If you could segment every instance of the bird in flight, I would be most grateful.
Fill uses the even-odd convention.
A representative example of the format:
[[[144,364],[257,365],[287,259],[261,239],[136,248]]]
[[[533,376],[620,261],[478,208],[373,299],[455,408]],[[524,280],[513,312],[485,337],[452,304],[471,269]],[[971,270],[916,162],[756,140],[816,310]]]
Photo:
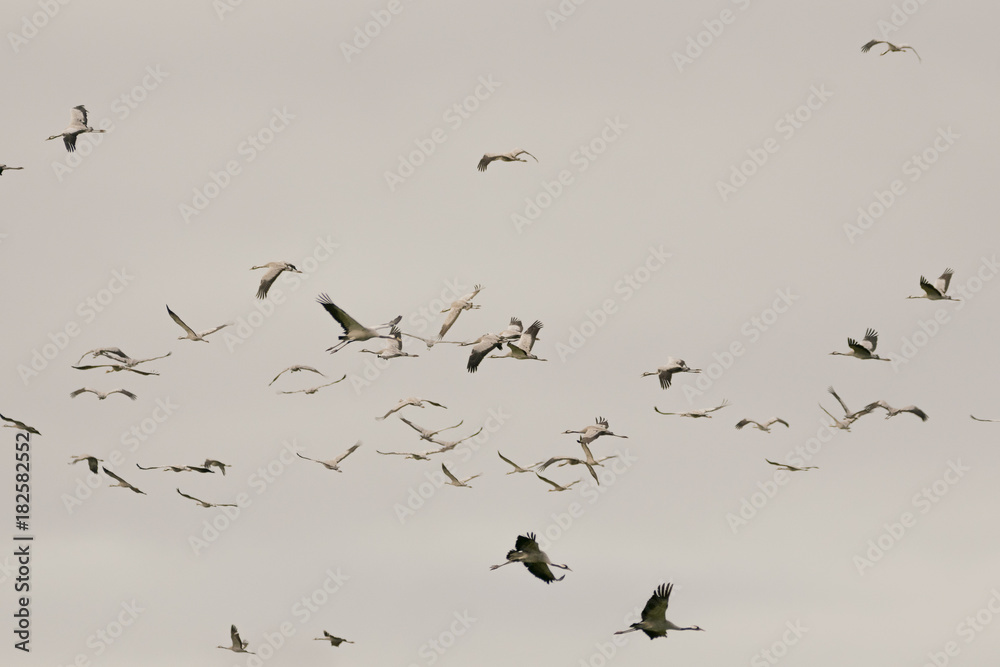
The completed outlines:
[[[76,148],[76,140],[79,135],[85,133],[103,133],[107,130],[101,129],[95,129],[87,125],[88,119],[88,112],[82,104],[73,108],[71,112],[71,120],[70,124],[62,133],[48,137],[47,140],[52,140],[62,137],[67,152],[75,152]]]
[[[556,578],[552,572],[549,566],[571,571],[567,565],[552,563],[546,553],[540,549],[534,533],[528,533],[517,537],[514,549],[509,551],[506,556],[506,562],[490,566],[491,571],[512,563],[520,562],[536,577],[548,584],[554,581],[561,581],[566,575]]]
[[[496,160],[500,160],[506,162],[518,161],[519,162],[526,162],[526,160],[518,157],[523,154],[530,156],[538,162],[537,158],[526,151],[522,149],[516,149],[507,153],[499,154],[485,153],[478,164],[477,169],[482,172],[485,172],[490,163]]]
[[[251,270],[268,269],[262,277],[257,294],[257,299],[262,299],[266,298],[268,291],[281,273],[287,271],[291,273],[303,273],[292,264],[285,262],[271,262],[258,266],[251,267]]]
[[[119,388],[106,392],[101,391],[87,387],[83,387],[70,393],[70,396],[74,398],[80,394],[89,392],[95,394],[99,400],[103,400],[112,394],[119,393],[129,398],[134,401],[138,398],[137,395],[127,390]]]
[[[71,457],[70,465],[78,463],[82,461],[86,461],[90,470],[94,474],[98,474],[99,470],[98,462],[103,462],[103,460],[94,456],[85,454],[86,455],[76,455]]]
[[[696,410],[681,413],[665,412],[661,411],[654,406],[654,411],[663,415],[674,415],[683,417],[698,418],[713,418],[710,413],[721,409],[729,405],[728,400],[723,400],[721,404],[713,408]]]
[[[566,430],[562,434],[580,434],[579,442],[582,444],[590,444],[599,437],[604,435],[622,438],[626,438],[629,436],[619,435],[615,434],[609,430],[609,422],[604,418],[599,416],[596,420],[596,425],[589,425],[580,430]]]
[[[893,417],[905,412],[913,414],[919,418],[924,422],[928,420],[928,415],[922,410],[914,405],[910,405],[900,408],[894,408],[883,400],[878,400],[867,405],[862,411],[865,415],[877,408],[881,408],[886,410],[886,419]]]
[[[0,176],[6,170],[22,170],[25,168],[21,167],[12,167],[5,165],[0,164]]]
[[[785,420],[775,417],[773,417],[762,424],[756,421],[744,418],[737,423],[735,427],[738,431],[748,425],[753,425],[758,429],[765,432],[770,432],[770,427],[775,424],[782,424],[789,428],[789,424]]]
[[[657,375],[662,389],[670,388],[673,375],[680,372],[701,373],[701,369],[693,369],[688,366],[684,360],[669,357],[665,366],[658,367],[656,371],[644,372],[641,377],[653,375]]]
[[[307,395],[312,395],[322,388],[336,384],[346,379],[346,372],[341,378],[332,382],[323,384],[305,389],[286,391],[279,391],[280,394],[286,394],[303,393]]]
[[[932,284],[921,274],[919,284],[925,294],[914,296],[908,296],[907,299],[919,299],[923,298],[931,300],[954,300],[958,301],[961,299],[946,295],[952,277],[954,273],[953,269],[947,268],[936,281]]]
[[[111,484],[108,486],[117,487],[121,487],[129,489],[136,493],[146,495],[144,492],[137,488],[103,466],[101,468],[106,475],[107,475],[118,482],[115,484]]]
[[[481,473],[474,475],[463,480],[460,480],[453,475],[443,462],[441,466],[442,471],[449,480],[444,483],[454,486],[464,488],[472,488],[466,483],[481,475]]]
[[[873,39],[861,47],[862,53],[867,53],[873,47],[879,44],[885,44],[888,49],[879,55],[883,56],[890,52],[902,52],[906,50],[912,51],[918,58],[918,62],[922,62],[922,59],[912,46],[905,44],[895,45],[887,41]]]
[[[553,487],[552,489],[548,489],[549,492],[560,492],[570,490],[568,489],[582,480],[578,479],[565,485],[561,485],[548,478],[543,476],[537,472],[535,472],[536,476],[541,480],[547,483]]]
[[[358,441],[335,459],[329,460],[319,460],[306,457],[298,453],[296,454],[301,458],[318,463],[327,469],[339,472],[343,472],[338,466],[343,460],[361,446],[362,442]]]
[[[194,497],[184,493],[178,488],[176,490],[178,494],[197,503],[199,505],[204,508],[223,507],[236,507],[239,505],[233,504],[220,504],[210,503]]]
[[[345,333],[338,337],[340,342],[326,350],[333,354],[351,342],[368,340],[374,338],[391,338],[393,337],[379,334],[376,329],[372,329],[364,326],[331,301],[329,296],[324,293],[319,295],[317,300],[331,316],[336,320]]]
[[[792,471],[806,471],[814,469],[818,469],[818,467],[812,466],[801,467],[797,467],[782,463],[775,462],[765,458],[765,461],[770,464],[776,466],[781,470]]]
[[[335,647],[339,647],[343,643],[355,643],[352,641],[337,637],[324,630],[323,633],[323,637],[314,638],[315,640],[326,641],[330,642],[331,646]]]
[[[231,625],[231,634],[232,646],[216,646],[219,648],[229,650],[238,653],[244,653],[255,654],[245,650],[248,642],[241,640],[235,625]]]
[[[668,630],[682,631],[684,630],[703,631],[699,626],[680,627],[665,618],[665,613],[668,607],[669,599],[672,589],[672,583],[659,585],[647,602],[641,613],[641,620],[631,624],[630,629],[614,632],[620,634],[641,630],[651,639],[665,637]]]
[[[872,359],[877,360],[892,361],[889,359],[880,357],[873,353],[877,346],[878,338],[878,334],[874,329],[868,328],[866,332],[865,336],[860,343],[852,338],[847,339],[851,352],[846,353],[837,351],[831,352],[830,355],[851,356],[864,360]]]
[[[3,424],[4,427],[14,428],[27,431],[28,432],[37,435],[41,435],[39,431],[33,427],[26,424],[18,420],[6,417],[0,414],[0,419],[7,423]]]
[[[514,470],[507,472],[507,475],[519,473],[529,473],[534,472],[534,469],[542,463],[538,462],[527,467],[528,468],[523,468],[504,456],[498,451],[499,457],[505,462],[512,466]]]
[[[295,373],[302,371],[309,371],[320,375],[326,377],[323,373],[312,367],[301,365],[294,365],[285,369],[275,376],[268,386],[270,386],[283,374],[287,372]]]
[[[172,320],[186,332],[184,336],[179,336],[177,340],[190,340],[195,341],[208,342],[205,337],[227,326],[229,326],[233,323],[226,323],[200,333],[197,333],[185,323],[167,306],[168,313]]]
[[[427,399],[421,399],[412,397],[405,399],[401,399],[397,404],[381,417],[376,417],[375,420],[383,420],[395,412],[407,406],[411,406],[423,408],[425,407],[424,403],[446,409],[446,406]]]

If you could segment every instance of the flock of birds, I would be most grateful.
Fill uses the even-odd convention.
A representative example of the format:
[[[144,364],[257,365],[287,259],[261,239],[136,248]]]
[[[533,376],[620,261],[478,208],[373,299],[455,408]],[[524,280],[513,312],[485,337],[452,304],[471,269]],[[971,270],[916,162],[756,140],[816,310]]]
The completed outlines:
[[[465,364],[467,372],[476,373],[487,358],[545,361],[533,352],[544,324],[538,319],[525,328],[521,319],[512,316],[505,327],[495,333],[488,332],[470,340],[444,340],[464,311],[482,308],[474,301],[484,287],[476,284],[473,291],[450,303],[436,336],[428,339],[399,329],[400,317],[369,328],[356,320],[324,293],[316,300],[342,330],[337,343],[327,349],[332,355],[354,342],[384,340],[382,348],[359,350],[386,359],[421,356],[404,351],[403,336],[424,342],[427,351],[442,343],[470,348]],[[611,431],[607,418],[597,417],[594,423],[562,433],[576,435],[581,454],[577,456],[552,456],[523,467],[498,451],[499,458],[512,468],[506,475],[529,474],[548,486],[548,492],[564,492],[583,480],[559,482],[542,475],[551,468],[584,467],[597,484],[601,484],[597,469],[616,455],[594,456],[591,446],[601,437],[628,438]],[[435,430],[418,425],[398,412],[408,408],[447,407],[428,398],[403,398],[375,420],[382,421],[395,414],[401,422],[435,447],[419,451],[375,451],[379,454],[426,462],[481,434],[482,428],[457,440],[444,440],[438,435],[463,425],[464,421]],[[490,567],[490,571],[519,562],[535,577],[547,584],[562,581],[566,575],[555,577],[552,567],[571,572],[569,565],[553,563],[539,545],[533,532],[518,536],[504,562]],[[72,367],[80,371],[105,369],[105,373],[123,372],[146,376],[160,375],[143,364],[167,358],[172,352],[150,358],[133,358],[115,346],[86,351]],[[641,612],[641,619],[615,634],[643,631],[650,639],[665,637],[668,631],[703,631],[699,626],[681,627],[665,619],[673,584],[659,584]],[[885,420],[907,412],[926,422],[928,415],[915,405],[895,408],[882,399],[870,402],[859,410],[851,411],[832,386],[827,388],[844,413],[838,418],[821,404],[820,408],[832,421],[829,426],[848,431],[857,420],[880,409],[885,411]],[[82,104],[71,109],[71,123],[62,133],[50,136],[47,140],[62,139],[67,152],[74,152],[79,135],[106,131],[89,127],[87,109]],[[890,361],[877,355],[878,333],[869,328],[862,339],[847,338],[848,352],[836,351],[829,353],[864,360]],[[136,465],[139,470],[224,475],[231,465],[208,457],[201,465]],[[255,297],[264,300],[282,273],[303,273],[291,263],[275,261],[251,267],[251,271],[264,270]],[[662,390],[669,390],[678,374],[703,372],[678,358],[668,357],[665,364],[640,376],[656,376]],[[115,482],[108,485],[146,494],[102,464],[104,460],[88,453],[71,457],[70,464],[85,463],[93,475],[102,473]],[[921,275],[919,285],[923,293],[907,299],[958,300],[947,293],[954,272],[949,267],[933,284]],[[177,340],[208,343],[208,337],[233,323],[229,322],[197,332],[167,306],[167,315],[184,332]],[[320,459],[297,455],[330,471],[343,473],[342,463],[363,445],[359,440],[334,458]],[[485,153],[476,168],[484,173],[492,162],[526,162],[522,155],[538,159],[523,149],[501,154]],[[673,413],[653,408],[659,415],[709,419],[731,404],[725,400],[713,407]],[[72,399],[89,392],[102,401],[115,393],[136,401],[139,396],[126,388],[103,390],[85,386],[69,393]],[[768,434],[776,424],[789,428],[789,422],[779,416],[760,421],[742,417],[734,426],[738,430],[751,426]],[[325,373],[312,366],[297,364],[283,369],[268,384],[269,388],[285,375],[312,374],[328,379]],[[910,50],[921,60],[913,46],[872,39],[860,49],[865,53],[881,43],[887,48],[881,55]],[[466,489],[482,472],[460,479],[441,462],[444,484]],[[252,653],[234,625],[230,629],[231,645],[217,647],[239,653]],[[338,379],[314,386],[277,393],[310,395],[345,380],[346,374]],[[234,503],[209,502],[175,489],[179,495],[203,508],[236,507]],[[3,426],[41,435],[37,429],[21,421],[0,415]],[[767,464],[789,472],[816,470],[816,466],[796,466],[764,458]],[[354,642],[325,632],[314,640],[327,642],[334,647]],[[107,363],[81,364],[87,356]],[[0,165],[0,173],[24,168]],[[971,417],[978,422],[996,422],[1000,420]]]

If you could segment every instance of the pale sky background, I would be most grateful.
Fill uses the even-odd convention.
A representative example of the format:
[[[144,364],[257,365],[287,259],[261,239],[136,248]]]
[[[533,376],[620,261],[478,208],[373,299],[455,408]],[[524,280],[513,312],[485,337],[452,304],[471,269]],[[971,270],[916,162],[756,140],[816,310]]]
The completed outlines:
[[[972,422],[968,415],[1000,418],[995,331],[1000,294],[995,206],[999,61],[992,36],[1000,9],[988,2],[587,2],[554,24],[557,0],[492,3],[402,0],[388,24],[348,61],[343,49],[389,2],[244,2],[219,16],[223,2],[72,2],[42,22],[42,2],[17,0],[3,4],[1,164],[26,167],[1,176],[2,412],[38,427],[31,458],[31,654],[13,649],[14,575],[0,572],[5,661],[34,666],[418,665],[603,665],[614,635],[661,581],[675,583],[668,619],[706,629],[654,641],[629,633],[607,665],[756,665],[773,646],[787,665],[922,664],[954,642],[952,664],[985,665],[1000,653],[999,572],[998,424]],[[322,292],[367,325],[404,315],[405,330],[425,335],[441,325],[422,316],[477,284],[486,286],[448,335],[461,341],[504,328],[511,316],[546,324],[535,350],[548,363],[486,360],[475,375],[466,372],[467,349],[406,342],[418,359],[395,359],[379,371],[357,342],[329,356],[340,329],[314,300]],[[765,459],[788,461],[820,428],[831,384],[854,410],[876,399],[922,407],[931,418],[868,416],[827,443],[742,526],[732,520],[775,476]],[[460,478],[482,472],[469,489],[437,488],[413,514],[399,515],[441,465],[375,454],[429,448],[398,419],[373,420],[408,395],[446,404],[400,413],[429,428],[465,422],[441,437],[461,437],[486,424],[499,428],[442,458]],[[599,489],[576,467],[548,469],[561,483],[586,478],[566,494],[508,470],[496,450],[522,464],[580,452],[569,434],[600,415],[628,439],[597,440],[594,455],[620,455]],[[543,535],[552,560],[572,566],[564,581],[547,586],[518,566],[489,571],[528,530]],[[82,352],[113,345],[138,358],[173,353],[150,366],[159,376],[72,370]],[[149,495],[100,485],[76,504],[90,475],[69,456],[119,454],[116,471]],[[190,541],[221,513],[179,498],[175,487],[209,501],[252,501],[197,554]],[[309,273],[277,281],[268,317],[258,316],[256,264],[288,260]],[[46,136],[62,131],[78,103],[107,134],[80,137],[75,158]],[[871,327],[881,333],[878,352],[905,364],[828,356]],[[3,431],[10,455],[0,460],[8,554],[13,551],[13,430]],[[717,185],[769,141],[778,149],[725,201]],[[292,363],[351,379],[312,395],[275,393],[319,384],[302,373],[267,382]],[[394,190],[384,176],[435,133],[445,140]],[[281,464],[283,443],[294,441],[308,457],[333,458],[359,439],[365,443],[334,472],[297,458]],[[672,355],[707,373],[678,376],[668,391],[642,375]],[[226,476],[137,470],[138,465],[198,464],[208,456],[234,465]],[[906,301],[949,266],[958,302]],[[240,171],[187,222],[182,211],[231,160]],[[845,231],[898,180],[896,197],[873,225],[851,240]],[[206,344],[180,340],[165,303],[198,331],[234,320]],[[483,153],[525,148],[540,160],[475,168]],[[608,299],[614,312],[570,355],[565,347]],[[234,622],[260,660],[219,650]],[[139,400],[67,395],[85,385],[136,391]],[[730,400],[710,421],[661,416],[653,412],[711,407]],[[915,54],[858,50],[872,37],[916,45]],[[771,434],[732,428],[739,418],[789,420]],[[23,372],[52,340],[65,344],[35,375]],[[860,573],[857,562],[879,538],[892,548]],[[528,200],[548,204],[533,224],[515,228]],[[244,143],[272,124],[281,129],[260,152]],[[571,180],[551,203],[539,194],[565,170]],[[357,643],[337,648],[313,641],[324,629]],[[898,30],[882,33],[901,3],[914,12]],[[898,540],[883,534],[908,511],[915,521]],[[143,609],[122,633],[117,625],[123,603]],[[690,63],[675,60],[699,35],[706,46]],[[769,312],[780,291],[795,297],[784,314]],[[342,579],[335,594],[318,594],[331,572]],[[108,302],[115,270],[131,278]],[[794,624],[807,629],[793,646],[781,644]],[[724,353],[736,342],[745,352],[722,369]],[[922,172],[907,162],[924,153],[935,162]],[[665,264],[645,273],[654,252],[670,253]],[[316,594],[324,603],[306,614],[300,600]],[[177,406],[152,430],[158,404]],[[579,149],[592,143],[603,152],[589,163]],[[791,133],[783,118],[798,111],[804,121]],[[931,503],[917,495],[935,486],[945,494]],[[153,433],[137,444],[127,433],[144,426]],[[281,472],[262,484],[258,468]]]

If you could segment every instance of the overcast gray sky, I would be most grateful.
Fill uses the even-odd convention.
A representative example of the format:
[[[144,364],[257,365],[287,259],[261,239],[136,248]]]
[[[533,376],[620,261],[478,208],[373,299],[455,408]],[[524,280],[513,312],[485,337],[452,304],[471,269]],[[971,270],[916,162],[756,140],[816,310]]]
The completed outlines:
[[[14,557],[0,558],[7,655],[25,666],[305,665],[511,665],[810,664],[985,664],[1000,652],[997,428],[968,417],[1000,418],[994,329],[1000,293],[996,199],[998,64],[991,33],[1000,9],[986,2],[532,1],[175,2],[163,5],[16,0],[3,4],[1,164],[25,167],[0,176],[0,270],[3,280],[2,413],[38,427],[31,449],[31,653],[14,650]],[[468,348],[405,343],[419,358],[380,362],[355,343],[329,356],[341,329],[315,300],[323,292],[365,325],[403,315],[403,330],[425,336],[438,330],[448,303],[484,284],[447,338],[462,341],[503,329],[512,316],[545,322],[534,352],[548,362],[488,360],[467,374]],[[546,471],[572,490],[556,494],[530,475],[510,475],[496,451],[523,465],[580,452],[570,434],[601,415],[626,439],[602,438],[592,448],[605,462],[599,487],[577,466]],[[397,418],[373,419],[410,395],[445,404],[399,413],[430,429],[465,422],[441,437],[481,436],[427,463],[376,454],[429,448]],[[668,619],[706,629],[655,641],[624,630],[661,581],[675,584]],[[518,566],[489,571],[528,530],[571,572],[548,587]],[[931,418],[865,416],[848,432],[827,430],[819,403],[838,415],[830,384],[853,410],[879,399],[922,408]],[[136,357],[172,356],[146,365],[159,376],[73,370],[81,353],[109,345]],[[78,103],[106,133],[80,137],[75,155],[45,138],[64,129]],[[110,487],[69,456],[93,453],[148,495]],[[889,363],[830,356],[872,327]],[[305,273],[280,277],[265,303],[254,298],[261,273],[249,268],[270,261],[290,261]],[[232,464],[226,476],[137,470],[141,466],[198,464],[208,456]],[[15,430],[0,475],[13,554]],[[905,300],[950,266],[954,301]],[[673,355],[704,372],[677,376],[667,391],[646,376]],[[165,304],[198,331],[233,322],[204,343],[178,340]],[[527,149],[539,160],[474,168],[483,153]],[[360,439],[364,444],[335,473],[293,455],[332,459]],[[68,396],[82,386],[135,391],[139,400]],[[872,37],[915,46],[915,53],[859,52]],[[726,398],[732,405],[698,421],[654,413],[713,407]],[[480,473],[468,489],[439,487],[442,460],[461,478]],[[223,653],[233,623],[258,657]],[[789,421],[768,434],[733,424],[773,416]],[[238,513],[200,508],[174,489],[214,502],[241,504]],[[330,379],[291,373],[267,384],[291,363],[315,366]],[[779,474],[764,459],[818,466],[816,471]],[[278,395],[344,376],[349,379],[313,394]],[[336,648],[312,640],[325,630],[356,642]]]

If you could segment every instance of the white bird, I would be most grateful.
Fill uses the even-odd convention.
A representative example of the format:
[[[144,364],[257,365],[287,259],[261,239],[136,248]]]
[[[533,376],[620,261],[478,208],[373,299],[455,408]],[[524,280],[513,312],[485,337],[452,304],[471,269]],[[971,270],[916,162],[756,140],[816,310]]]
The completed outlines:
[[[419,433],[422,440],[433,441],[433,437],[439,433],[448,430],[461,426],[464,420],[461,420],[458,424],[433,431],[417,425],[401,416],[398,416],[398,419],[406,424]]]
[[[127,390],[121,388],[105,392],[87,387],[83,387],[70,393],[70,396],[74,398],[79,395],[87,392],[95,394],[99,400],[104,400],[110,395],[116,393],[120,393],[134,401],[137,399],[137,395]]]
[[[554,581],[561,581],[566,575],[556,578],[549,567],[557,567],[569,571],[568,565],[552,563],[547,554],[540,549],[534,533],[529,533],[525,535],[519,535],[516,540],[514,549],[509,551],[506,556],[506,562],[489,567],[491,571],[512,563],[522,562],[531,574],[548,584]]]
[[[832,355],[851,356],[864,360],[872,359],[877,360],[892,361],[889,359],[880,357],[873,353],[877,346],[878,334],[874,329],[868,328],[865,335],[864,339],[859,343],[852,338],[847,338],[848,344],[852,351],[847,353],[836,351],[828,353]]]
[[[376,450],[378,454],[385,455],[395,455],[402,456],[409,459],[420,461],[428,461],[430,460],[429,456],[439,450],[428,450],[424,452],[385,452],[378,450]]]
[[[442,339],[454,324],[462,311],[481,308],[481,306],[472,303],[472,298],[473,300],[484,287],[479,284],[475,284],[472,292],[451,303],[448,309],[440,311],[447,314],[438,335],[438,339]]]
[[[933,285],[921,274],[919,285],[925,294],[914,296],[908,296],[907,299],[919,299],[923,298],[931,300],[961,300],[954,297],[946,295],[952,277],[954,273],[952,268],[947,268]]]
[[[220,504],[210,503],[194,497],[184,493],[178,488],[176,490],[178,494],[197,503],[200,506],[204,508],[225,507],[238,507],[238,504]]]
[[[37,435],[41,435],[39,431],[33,427],[26,424],[18,420],[6,417],[0,414],[0,419],[7,423],[3,424],[4,427],[14,428],[27,431],[28,432]]]
[[[546,468],[553,464],[558,462],[561,467],[567,465],[582,465],[586,466],[591,475],[599,486],[599,479],[594,467],[602,465],[602,462],[608,459],[617,457],[614,455],[606,456],[599,459],[594,458],[589,447],[580,440],[579,443],[583,449],[586,459],[581,459],[574,457],[553,457],[541,464],[538,468],[538,472],[544,472]]]
[[[695,369],[689,368],[685,361],[668,356],[667,365],[659,367],[656,371],[648,372],[644,372],[641,376],[658,375],[661,388],[666,389],[670,387],[673,375],[680,372],[701,373],[701,369]]]
[[[827,390],[839,403],[844,413],[844,418],[840,419],[836,417],[820,404],[821,409],[833,420],[832,426],[842,430],[849,431],[853,422],[869,412],[863,409],[853,412],[849,410],[843,400],[842,400],[831,385]]]
[[[122,365],[130,369],[141,364],[171,356],[172,352],[150,358],[140,359],[135,359],[124,353],[120,348],[114,347],[112,348],[98,348],[84,353],[77,362],[78,365],[88,354],[95,359],[100,356],[104,356],[113,362],[112,366]],[[99,367],[97,366],[90,366],[88,368]]]
[[[672,590],[672,584],[659,585],[654,593],[647,602],[641,613],[641,621],[631,624],[629,629],[615,632],[614,634],[621,634],[641,630],[651,639],[665,637],[668,630],[681,631],[685,630],[704,631],[698,626],[680,627],[665,618],[665,613],[668,607],[669,597]]]
[[[336,345],[326,350],[330,353],[334,353],[351,342],[368,340],[374,338],[391,338],[393,337],[379,334],[376,330],[363,326],[343,310],[334,304],[328,295],[324,293],[319,295],[317,300],[324,308],[338,323],[345,333],[337,338],[341,341]]]
[[[302,371],[309,371],[320,375],[326,377],[323,373],[312,367],[301,365],[292,365],[282,371],[267,385],[270,386],[283,374],[287,372],[295,373]]]
[[[412,397],[405,399],[401,399],[397,404],[381,417],[376,417],[375,420],[383,420],[395,412],[407,406],[411,406],[423,408],[425,407],[424,403],[446,409],[446,406],[426,399],[421,399]]]
[[[136,493],[146,495],[144,492],[137,488],[103,466],[101,468],[106,475],[107,475],[118,482],[115,484],[110,484],[111,487],[121,487],[129,489]]]
[[[223,328],[232,324],[231,322],[220,325],[200,333],[197,333],[179,318],[167,305],[167,311],[172,320],[186,332],[184,336],[179,336],[177,340],[190,340],[195,341],[208,342],[205,337]]]
[[[770,427],[775,424],[782,424],[789,428],[788,422],[782,419],[775,417],[773,417],[762,424],[756,421],[747,419],[745,418],[741,420],[736,424],[735,428],[739,430],[748,425],[753,425],[758,429],[765,432],[770,432]]]
[[[265,299],[271,286],[282,272],[287,271],[291,273],[303,273],[292,264],[285,262],[268,262],[266,264],[252,267],[251,270],[264,269],[268,269],[262,277],[257,294],[258,299]]]
[[[336,384],[346,379],[346,372],[342,377],[334,381],[305,389],[286,391],[279,391],[280,394],[286,394],[303,393],[307,395],[312,395],[322,388]]]
[[[542,322],[537,320],[532,324],[518,338],[517,343],[507,341],[508,353],[501,355],[490,355],[490,358],[511,358],[525,360],[531,360],[548,361],[545,359],[541,359],[530,352],[537,338],[538,333],[543,326]],[[505,340],[503,332],[497,336],[501,341]]]
[[[442,471],[448,479],[445,483],[456,487],[467,488],[472,488],[466,483],[480,476],[481,473],[471,476],[463,480],[459,480],[449,471],[444,463],[441,464]]]
[[[103,460],[94,456],[84,454],[86,455],[75,455],[71,457],[70,465],[78,463],[82,461],[86,461],[90,470],[94,474],[98,474],[99,470],[98,462],[103,462]]]
[[[511,317],[509,321],[509,325],[497,335],[505,342],[511,341],[517,339],[521,336],[523,329],[523,323],[518,317]]]
[[[219,648],[229,650],[238,653],[244,653],[255,654],[245,650],[248,642],[241,640],[235,625],[231,625],[231,634],[232,646],[216,646]]]
[[[3,171],[8,170],[22,170],[25,168],[21,167],[12,167],[5,165],[0,164],[0,175],[2,175]]]
[[[531,465],[526,468],[522,468],[511,460],[505,457],[498,451],[499,457],[505,462],[512,466],[514,470],[507,472],[506,475],[521,473],[527,473],[534,472],[533,469],[540,465],[541,461]]]
[[[913,414],[918,417],[924,422],[928,420],[928,415],[922,410],[914,405],[910,405],[900,408],[894,408],[882,399],[869,404],[863,409],[865,414],[877,408],[881,408],[886,410],[886,419],[893,417],[905,412]]]
[[[361,446],[362,442],[358,441],[335,459],[329,460],[321,460],[313,459],[297,454],[300,458],[318,463],[325,467],[326,469],[339,472],[343,472],[338,466],[343,460]]]
[[[818,467],[812,466],[801,467],[797,467],[782,463],[778,463],[765,458],[765,461],[770,464],[776,466],[781,470],[792,471],[806,471],[814,469],[818,469]]]
[[[323,633],[323,637],[314,638],[314,640],[326,641],[330,642],[331,646],[335,647],[339,647],[343,643],[355,643],[352,641],[337,637],[324,630]]]
[[[467,370],[471,373],[475,373],[484,358],[493,350],[502,348],[502,342],[499,337],[494,334],[484,334],[472,348],[467,364]]]
[[[67,152],[75,152],[76,148],[76,140],[79,135],[85,133],[103,133],[107,130],[90,128],[87,124],[88,120],[88,112],[82,104],[73,108],[71,112],[71,120],[70,124],[62,133],[48,137],[47,140],[52,140],[62,137]]]
[[[365,349],[359,351],[362,352],[374,354],[382,359],[389,359],[399,357],[419,357],[419,355],[407,353],[402,350],[402,342],[401,333],[399,329],[394,326],[390,329],[390,337],[382,350],[376,351]]]
[[[654,406],[654,411],[663,415],[674,415],[683,417],[698,418],[713,418],[710,413],[721,409],[729,405],[728,401],[724,399],[720,405],[710,409],[702,409],[679,413],[667,412],[660,411],[659,409]]]
[[[144,371],[125,364],[113,363],[111,364],[77,365],[71,366],[71,368],[79,370],[87,370],[99,368],[107,368],[106,373],[126,371],[146,376],[155,375],[159,375],[159,372],[149,371]]]
[[[911,50],[918,58],[918,62],[922,62],[922,59],[912,46],[905,44],[901,44],[897,46],[887,41],[873,39],[861,47],[861,52],[866,53],[873,47],[878,44],[885,44],[888,49],[879,55],[883,56],[890,52],[902,52],[906,50]]]
[[[547,483],[553,487],[552,489],[548,489],[549,492],[560,492],[569,490],[574,485],[580,482],[582,480],[578,479],[565,485],[561,485],[548,478],[543,476],[537,472],[535,472],[536,476],[541,480]]]
[[[431,452],[432,453],[441,453],[449,451],[455,448],[458,444],[475,437],[481,433],[484,427],[481,427],[473,433],[458,440],[452,441],[443,441],[432,438],[430,441],[440,445],[438,449]]]
[[[970,414],[970,417],[974,420],[982,422],[991,422],[993,423],[1000,422],[1000,420],[994,419],[990,419],[978,418],[973,415]]]
[[[504,154],[496,154],[488,153],[484,154],[477,166],[477,169],[482,172],[485,172],[489,164],[496,160],[500,160],[506,162],[516,161],[521,162],[526,162],[526,160],[518,157],[520,155],[525,154],[533,158],[538,162],[537,158],[526,151],[522,149],[516,149]]]
[[[599,416],[596,420],[596,424],[587,426],[580,430],[566,430],[562,434],[580,434],[582,438],[578,439],[581,444],[590,444],[599,437],[604,435],[622,438],[626,438],[629,436],[619,435],[615,434],[609,430],[609,422],[604,418]]]

